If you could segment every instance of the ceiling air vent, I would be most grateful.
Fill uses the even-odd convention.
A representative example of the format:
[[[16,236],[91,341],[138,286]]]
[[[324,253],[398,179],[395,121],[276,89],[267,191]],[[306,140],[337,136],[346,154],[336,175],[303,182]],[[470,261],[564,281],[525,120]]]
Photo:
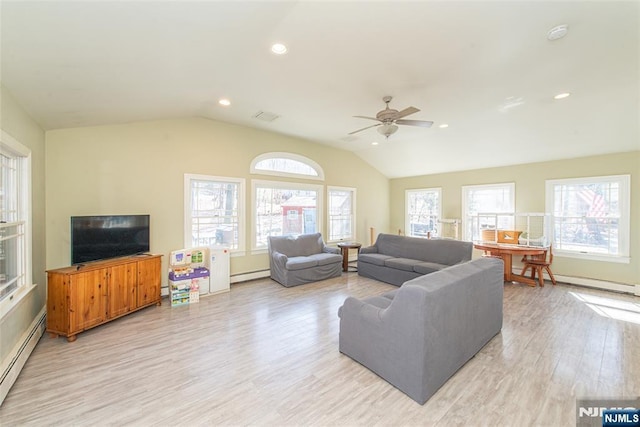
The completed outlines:
[[[273,113],[268,112],[264,111],[260,111],[254,115],[253,114],[253,118],[264,121],[269,122],[271,122],[278,118],[279,116]]]

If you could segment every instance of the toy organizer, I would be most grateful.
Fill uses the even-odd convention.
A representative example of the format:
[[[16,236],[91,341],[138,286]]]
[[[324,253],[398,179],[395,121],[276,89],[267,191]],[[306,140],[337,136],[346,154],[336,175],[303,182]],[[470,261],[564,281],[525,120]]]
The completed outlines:
[[[171,306],[174,307],[199,302],[199,297],[201,292],[208,293],[209,285],[209,271],[205,266],[205,261],[207,258],[207,248],[196,248],[194,249],[183,249],[172,252],[170,258],[169,286]]]

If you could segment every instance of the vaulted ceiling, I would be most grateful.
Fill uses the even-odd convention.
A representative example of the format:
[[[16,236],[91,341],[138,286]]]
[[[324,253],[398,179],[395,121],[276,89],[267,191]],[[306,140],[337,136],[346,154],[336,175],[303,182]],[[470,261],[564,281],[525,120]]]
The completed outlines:
[[[166,118],[199,116],[290,135],[354,152],[390,178],[558,159],[640,149],[640,3],[635,1],[411,1],[350,2],[130,1],[42,2],[1,1],[1,82],[44,129],[87,126]],[[387,139],[373,128],[348,136],[351,132],[377,122],[352,116],[373,116],[384,107],[383,96],[392,95],[391,107],[400,110],[412,105],[422,110],[405,118],[435,121],[431,129],[403,126]],[[561,24],[569,25],[565,38],[548,40],[548,31]],[[269,51],[274,42],[286,43],[288,53],[278,56]],[[278,116],[273,122],[254,118],[260,111]],[[570,92],[570,97],[556,101],[555,94]],[[217,101],[227,97],[232,104],[224,108]]]

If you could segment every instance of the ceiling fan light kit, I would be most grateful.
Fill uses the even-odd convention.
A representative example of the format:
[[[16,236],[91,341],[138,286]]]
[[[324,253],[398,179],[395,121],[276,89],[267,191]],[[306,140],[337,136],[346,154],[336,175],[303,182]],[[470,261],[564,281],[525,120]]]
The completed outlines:
[[[398,126],[397,126],[393,124],[383,124],[382,126],[378,127],[377,131],[381,134],[385,136],[387,138],[398,130]]]
[[[373,127],[378,127],[377,131],[387,138],[398,130],[398,125],[404,125],[424,127],[429,128],[433,123],[432,121],[412,120],[406,120],[402,118],[420,111],[418,108],[410,106],[401,111],[389,108],[389,104],[392,99],[392,96],[385,96],[383,99],[386,105],[385,109],[378,112],[375,117],[361,116],[353,116],[356,117],[381,122],[349,133],[351,135]]]

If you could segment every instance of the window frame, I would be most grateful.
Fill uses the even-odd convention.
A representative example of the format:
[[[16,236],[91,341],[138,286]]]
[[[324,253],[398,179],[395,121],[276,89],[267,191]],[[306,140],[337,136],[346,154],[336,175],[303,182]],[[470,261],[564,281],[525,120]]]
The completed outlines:
[[[555,243],[555,225],[556,219],[554,206],[555,202],[554,191],[555,186],[560,185],[573,185],[617,182],[619,185],[619,208],[620,214],[618,232],[618,254],[606,254],[582,251],[564,249],[554,245],[553,250],[555,256],[580,259],[619,263],[630,263],[631,199],[631,175],[627,174],[621,175],[595,176],[547,180],[545,182],[545,210],[551,214],[551,240]]]
[[[192,180],[201,181],[209,181],[217,183],[230,183],[239,185],[238,192],[238,248],[234,249],[230,249],[230,256],[242,256],[246,254],[245,241],[246,243],[246,213],[245,204],[246,180],[242,178],[215,176],[200,174],[184,174],[184,242],[185,248],[192,248],[192,240],[191,236],[192,232],[191,190]]]
[[[257,226],[258,216],[256,213],[257,205],[256,196],[258,187],[298,190],[311,191],[316,191],[317,195],[316,200],[316,215],[317,231],[323,234],[324,190],[324,185],[320,184],[303,183],[286,181],[281,181],[261,180],[253,179],[251,182],[251,209],[252,214],[251,233],[251,254],[259,254],[268,252],[268,247],[258,247],[256,243],[257,241]]]
[[[335,243],[343,241],[356,241],[356,199],[357,193],[356,188],[351,187],[331,186],[327,186],[327,238],[326,243]],[[347,237],[339,239],[330,239],[331,234],[331,199],[330,194],[332,191],[349,192],[351,193],[351,208],[350,212],[351,222],[351,234]]]
[[[429,236],[414,236],[411,231],[411,224],[410,199],[410,193],[421,193],[432,192],[437,193],[438,197],[438,203],[437,216],[435,220],[436,225],[439,224],[442,217],[442,187],[433,187],[431,188],[407,189],[405,191],[405,235],[407,236],[421,238],[426,238]],[[439,237],[441,234],[440,230],[436,235],[431,235],[431,237]],[[436,226],[436,230],[438,230],[437,225]]]
[[[268,152],[255,157],[252,161],[250,167],[250,173],[253,174],[269,175],[273,176],[304,179],[324,181],[324,172],[321,166],[316,162],[304,156],[293,153],[283,152]],[[316,176],[285,171],[276,171],[261,169],[256,169],[256,166],[259,162],[270,159],[287,159],[303,163],[315,170],[317,174]]]
[[[16,165],[17,209],[18,219],[11,224],[22,224],[23,229],[20,255],[22,259],[19,263],[21,280],[17,280],[19,285],[0,300],[0,320],[4,318],[28,293],[36,287],[33,281],[32,264],[33,266],[32,237],[32,176],[31,172],[32,160],[31,150],[22,144],[5,131],[0,129],[0,151],[3,155],[17,159]]]
[[[471,225],[472,215],[470,215],[468,210],[469,200],[469,191],[479,189],[508,189],[511,194],[511,210],[502,212],[500,211],[492,210],[491,213],[510,214],[515,214],[516,202],[515,182],[506,182],[504,183],[478,184],[462,186],[461,190],[462,194],[462,239],[468,241],[473,241],[473,229]],[[479,214],[488,212],[476,212]]]

